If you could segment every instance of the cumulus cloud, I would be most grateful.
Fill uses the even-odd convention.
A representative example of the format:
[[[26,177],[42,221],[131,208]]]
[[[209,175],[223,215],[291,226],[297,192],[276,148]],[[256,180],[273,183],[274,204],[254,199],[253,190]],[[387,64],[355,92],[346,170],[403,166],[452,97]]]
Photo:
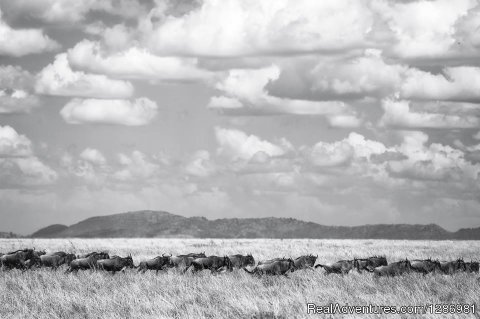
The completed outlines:
[[[401,86],[401,93],[403,97],[413,99],[440,100],[465,101],[480,102],[480,67],[461,66],[463,67],[453,67],[445,68],[441,74],[434,74],[414,69],[410,70],[408,76]]]
[[[211,156],[209,152],[205,150],[200,150],[195,153],[185,167],[185,171],[190,175],[200,177],[206,177],[210,176],[215,173],[215,166],[211,160]]]
[[[139,180],[146,181],[150,180],[159,170],[159,164],[152,160],[145,154],[137,150],[128,155],[122,153],[117,156],[122,167],[113,173],[113,178],[119,181],[124,182],[130,182]]]
[[[96,165],[105,165],[107,161],[103,154],[98,150],[97,149],[89,148],[85,148],[80,154],[80,158]]]
[[[386,99],[382,101],[382,106],[384,110],[384,114],[380,120],[380,124],[384,126],[411,128],[477,128],[480,124],[480,118],[474,115],[452,115],[437,113],[431,113],[411,111],[409,101],[401,100]]]
[[[32,108],[36,107],[40,104],[38,97],[30,93],[33,83],[33,76],[27,71],[18,66],[4,65],[0,66],[0,114],[21,113],[29,112]]]
[[[156,103],[146,98],[139,98],[133,101],[116,99],[109,100],[107,99],[73,99],[64,106],[60,113],[64,120],[70,124],[110,124],[132,126],[139,126],[148,124],[156,117],[158,108]]]
[[[212,97],[209,102],[208,108],[219,111],[223,114],[286,114],[309,115],[317,115],[332,116],[331,125],[348,126],[356,126],[361,122],[353,111],[346,103],[339,101],[311,101],[296,99],[281,98],[271,95],[266,91],[265,86],[272,81],[278,79],[280,72],[279,66],[273,65],[269,67],[260,69],[234,69],[229,71],[227,76],[215,84],[215,88],[225,95]]]
[[[110,54],[104,51],[98,42],[95,43],[88,40],[83,40],[68,51],[68,59],[73,66],[77,67],[90,72],[105,74],[113,77],[131,79],[168,80],[182,81],[207,79],[211,76],[211,72],[200,69],[196,58],[164,57],[157,56],[142,48],[132,47],[124,51],[117,52]]]
[[[55,57],[55,61],[44,68],[37,76],[37,80],[35,86],[36,92],[42,94],[60,96],[88,97],[97,98],[127,98],[131,96],[134,90],[132,84],[126,81],[116,80],[111,79],[104,75],[89,74],[81,71],[73,71],[70,66],[66,54],[62,53]]]
[[[373,14],[366,4],[348,0],[322,1],[303,1],[282,0],[273,2],[269,1],[249,1],[229,0],[223,1],[205,0],[201,6],[188,14],[176,17],[171,16],[156,23],[150,23],[146,37],[149,45],[154,51],[164,54],[194,55],[201,56],[234,56],[258,54],[271,54],[319,51],[332,51],[361,46],[365,43],[373,24]]]
[[[3,19],[1,9],[0,11],[0,36],[2,40],[0,43],[0,56],[4,55],[18,57],[24,56],[29,54],[38,53],[55,50],[61,46],[57,42],[51,39],[39,29],[12,29]]]
[[[287,140],[281,140],[279,144],[275,144],[261,139],[255,135],[248,135],[244,132],[239,130],[216,127],[215,130],[215,135],[219,146],[217,152],[219,155],[224,156],[232,160],[250,160],[257,152],[262,152],[270,156],[281,156],[287,154],[292,146]]]
[[[142,13],[145,9],[143,5],[138,1],[132,0],[86,0],[82,1],[68,0],[40,0],[34,1],[20,0],[14,1],[5,1],[0,4],[1,8],[10,15],[15,16],[26,16],[44,21],[50,23],[66,23],[79,22],[85,19],[88,12],[93,11],[101,11],[120,16],[133,18]]]
[[[12,127],[8,126],[0,126],[0,158],[9,157],[27,157],[32,155],[32,144],[30,140],[24,135],[18,134]]]

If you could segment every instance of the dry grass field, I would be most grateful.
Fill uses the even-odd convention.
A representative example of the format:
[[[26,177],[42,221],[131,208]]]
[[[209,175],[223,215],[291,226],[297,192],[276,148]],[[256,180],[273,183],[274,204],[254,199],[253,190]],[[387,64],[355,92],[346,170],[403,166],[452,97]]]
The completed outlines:
[[[289,277],[270,277],[256,278],[242,271],[212,275],[207,271],[196,274],[181,274],[172,270],[156,275],[153,271],[142,275],[131,269],[115,275],[99,272],[84,271],[77,274],[64,274],[63,269],[56,272],[43,269],[24,272],[17,270],[0,272],[0,318],[231,318],[359,318],[359,315],[330,315],[307,314],[307,303],[322,305],[333,303],[356,305],[388,305],[463,304],[480,304],[478,275],[461,273],[450,276],[410,274],[393,278],[375,278],[369,273],[360,274],[353,272],[346,276],[334,275],[325,276],[322,269],[293,272]],[[307,253],[319,254],[317,262],[328,263],[338,260],[375,255],[385,255],[390,262],[405,258],[437,258],[445,260],[461,257],[467,260],[480,258],[480,242],[470,241],[406,241],[360,240],[293,240],[151,239],[74,239],[68,240],[10,239],[0,241],[0,253],[25,247],[54,251],[61,250],[74,252],[78,254],[96,250],[106,250],[113,254],[122,255],[132,254],[136,264],[145,259],[166,253],[176,254],[205,251],[207,255],[219,255],[239,253],[252,253],[257,261],[274,257],[290,256],[295,257]],[[431,314],[420,318],[473,318],[475,315],[435,315]],[[415,318],[419,315],[383,315],[363,316],[367,318]]]

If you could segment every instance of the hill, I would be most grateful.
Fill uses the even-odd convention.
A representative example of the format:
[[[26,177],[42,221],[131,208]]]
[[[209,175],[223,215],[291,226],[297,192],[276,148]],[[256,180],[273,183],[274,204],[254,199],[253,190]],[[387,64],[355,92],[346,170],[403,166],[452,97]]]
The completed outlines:
[[[30,237],[39,238],[47,238],[76,237],[80,238],[151,237],[206,238],[307,238],[340,239],[407,239],[430,240],[453,239],[480,239],[480,228],[472,229],[462,229],[456,232],[450,232],[435,224],[421,225],[399,224],[385,224],[354,226],[327,226],[311,222],[307,222],[291,218],[249,218],[241,219],[237,218],[209,220],[203,217],[185,217],[162,211],[139,211],[103,216],[92,217],[70,226],[60,225],[51,225],[36,232]]]

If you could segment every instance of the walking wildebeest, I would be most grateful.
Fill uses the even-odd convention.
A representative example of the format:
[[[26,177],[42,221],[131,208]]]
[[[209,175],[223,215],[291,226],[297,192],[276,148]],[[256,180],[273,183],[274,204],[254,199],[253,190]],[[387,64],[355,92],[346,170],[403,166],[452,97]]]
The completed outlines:
[[[363,259],[362,257],[361,259],[355,258],[354,261],[354,266],[357,270],[361,274],[362,270],[373,271],[373,269],[380,266],[384,266],[389,265],[385,256],[374,256]]]
[[[175,256],[170,257],[170,263],[169,267],[181,268],[185,269],[189,267],[194,259],[199,258],[204,258],[206,257],[205,253],[191,253],[187,254]]]
[[[298,257],[294,260],[294,266],[295,270],[305,269],[309,269],[314,270],[314,266],[317,258],[318,258],[318,254],[317,256],[311,255],[306,255]]]
[[[238,269],[243,268],[249,266],[255,266],[255,261],[252,255],[251,254],[245,255],[237,254],[235,255],[230,255],[228,256],[231,262],[233,267]]]
[[[294,261],[291,259],[280,259],[282,260],[277,260],[269,263],[259,264],[251,271],[246,268],[242,268],[248,273],[259,276],[264,274],[269,275],[282,275],[287,276],[287,272],[291,271],[292,272],[294,271],[295,267]]]
[[[87,257],[82,258],[78,258],[74,260],[72,260],[69,267],[66,271],[66,273],[73,272],[73,271],[78,272],[78,270],[83,269],[81,270],[92,269],[96,269],[97,265],[97,260],[104,259],[109,259],[109,257],[108,253],[104,252],[98,253],[99,252],[94,252],[86,255]]]
[[[148,270],[156,270],[156,274],[165,267],[167,267],[172,266],[171,261],[171,257],[173,256],[166,256],[163,254],[162,256],[158,256],[152,259],[145,261],[140,262],[139,266],[138,267],[138,272],[140,272],[144,273]]]
[[[127,267],[130,268],[134,268],[133,257],[130,255],[126,257],[114,256],[108,259],[103,259],[97,260],[96,265],[97,263],[97,269],[108,271],[113,273],[111,274],[116,274],[114,273],[120,271],[124,272],[124,271]]]
[[[317,268],[321,267],[325,269],[325,274],[332,274],[330,273],[343,274],[341,275],[348,274],[354,267],[354,260],[341,260],[329,265],[318,264],[314,267]]]
[[[441,271],[441,266],[439,261],[437,260],[434,261],[429,258],[430,259],[422,260],[413,260],[409,263],[411,263],[411,267],[413,271],[421,273],[424,275],[433,272]]]
[[[453,274],[453,273],[466,270],[466,265],[462,258],[461,260],[460,258],[455,261],[444,261],[440,262],[440,266],[441,270],[444,274]]]
[[[469,273],[478,273],[479,271],[479,262],[476,262],[472,261],[470,262],[466,262],[465,265],[465,271]]]
[[[46,267],[50,267],[54,270],[55,270],[60,266],[64,264],[70,265],[71,261],[75,260],[76,256],[73,254],[68,254],[64,252],[56,252],[54,253],[48,254],[41,256],[40,255],[41,266]]]
[[[210,269],[211,273],[218,272],[221,268],[225,268],[230,271],[234,270],[233,269],[232,264],[228,256],[221,257],[217,256],[209,256],[207,257],[197,258],[192,261],[190,266],[186,268],[184,272],[185,272],[191,267],[193,267],[193,272]]]
[[[376,276],[392,276],[401,275],[404,273],[409,273],[412,269],[410,261],[407,259],[401,261],[395,262],[385,266],[380,266],[376,268],[372,271]]]
[[[9,252],[6,254],[0,257],[0,260],[1,266],[10,269],[16,268],[23,269],[23,270],[27,269],[27,265],[26,262],[31,259],[35,257],[34,250],[35,249],[22,249],[24,250],[19,250],[11,252]]]

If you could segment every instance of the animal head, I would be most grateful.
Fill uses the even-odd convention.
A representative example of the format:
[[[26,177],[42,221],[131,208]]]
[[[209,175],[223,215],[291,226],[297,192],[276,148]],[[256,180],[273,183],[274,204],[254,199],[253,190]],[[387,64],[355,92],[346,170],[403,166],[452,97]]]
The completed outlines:
[[[250,265],[254,266],[255,265],[255,261],[253,256],[250,254],[248,254],[245,259],[245,261],[246,265]]]
[[[229,257],[228,256],[224,256],[224,264],[230,271],[233,267],[233,265]]]
[[[125,262],[127,267],[131,268],[135,268],[134,267],[133,259],[130,253],[129,256],[124,259]]]

